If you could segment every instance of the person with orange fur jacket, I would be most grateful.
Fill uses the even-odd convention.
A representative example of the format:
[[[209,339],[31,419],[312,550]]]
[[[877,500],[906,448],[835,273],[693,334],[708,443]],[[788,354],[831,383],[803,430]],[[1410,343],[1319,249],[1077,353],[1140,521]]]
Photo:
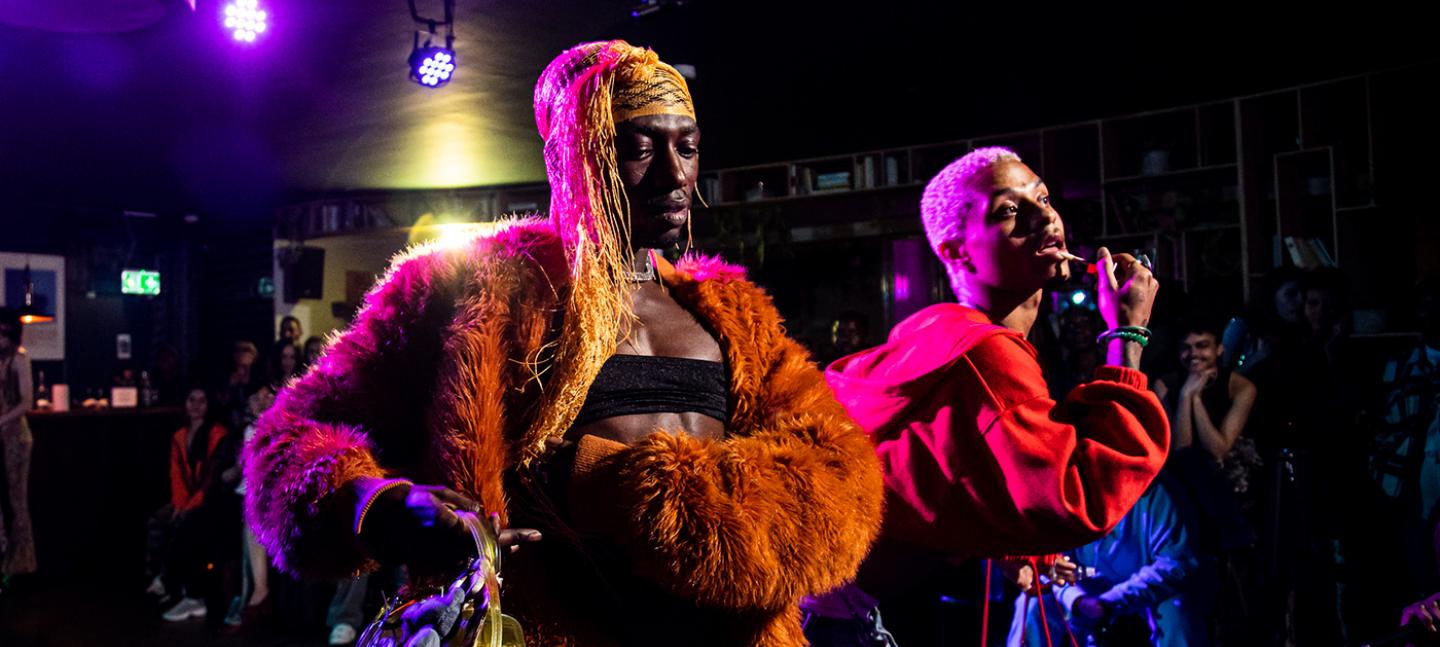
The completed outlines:
[[[696,177],[699,134],[683,79],[650,51],[618,42],[583,44],[560,55],[541,76],[535,99],[553,193],[549,218],[522,221],[458,246],[420,248],[399,259],[371,293],[352,327],[336,339],[315,367],[278,396],[247,449],[247,511],[256,533],[283,570],[339,578],[387,561],[440,571],[463,555],[453,508],[497,514],[525,538],[545,537],[504,560],[504,611],[519,618],[532,645],[805,645],[797,603],[851,579],[879,528],[883,489],[873,447],[836,401],[805,351],[787,336],[770,298],[737,269],[712,258],[689,256],[670,266],[657,251],[683,239]]]

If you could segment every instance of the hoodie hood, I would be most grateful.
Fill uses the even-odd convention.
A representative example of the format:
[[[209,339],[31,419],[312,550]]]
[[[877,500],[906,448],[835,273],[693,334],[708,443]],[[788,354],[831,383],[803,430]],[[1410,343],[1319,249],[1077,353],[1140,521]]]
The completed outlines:
[[[885,344],[835,360],[826,370],[825,377],[838,399],[849,415],[877,442],[904,427],[909,420],[907,413],[912,404],[925,398],[943,379],[948,370],[962,358],[965,353],[985,339],[996,334],[1020,335],[1013,331],[994,324],[980,311],[953,303],[942,303],[925,308],[896,325]]]

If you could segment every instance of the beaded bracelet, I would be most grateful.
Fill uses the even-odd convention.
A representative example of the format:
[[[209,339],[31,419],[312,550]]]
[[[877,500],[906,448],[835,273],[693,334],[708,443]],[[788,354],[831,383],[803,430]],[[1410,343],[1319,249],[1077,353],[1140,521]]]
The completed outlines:
[[[375,502],[384,492],[399,486],[414,486],[413,482],[403,479],[390,479],[377,487],[371,492],[357,517],[354,529],[355,535],[360,535],[364,519]]]
[[[1129,332],[1141,335],[1149,339],[1152,335],[1151,329],[1141,326],[1121,326],[1112,330],[1119,332]]]
[[[1106,331],[1097,337],[1096,344],[1102,344],[1111,340],[1120,339],[1138,344],[1143,348],[1147,346],[1149,341],[1149,337],[1139,333],[1116,329]]]

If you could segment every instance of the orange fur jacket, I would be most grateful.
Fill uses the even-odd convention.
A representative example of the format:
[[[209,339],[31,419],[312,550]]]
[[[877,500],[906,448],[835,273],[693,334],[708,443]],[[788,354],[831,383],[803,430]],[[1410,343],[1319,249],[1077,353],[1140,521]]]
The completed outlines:
[[[834,399],[806,352],[787,336],[767,294],[716,259],[690,258],[660,270],[672,296],[718,338],[730,376],[727,438],[715,442],[659,432],[628,448],[588,437],[580,443],[562,527],[546,526],[529,472],[517,469],[520,442],[548,404],[546,389],[589,387],[539,382],[566,293],[564,256],[556,233],[544,222],[522,222],[461,249],[421,251],[400,259],[372,292],[353,326],[337,338],[317,366],[278,396],[247,448],[247,518],[279,567],[291,572],[339,578],[371,566],[352,533],[353,502],[342,501],[341,486],[359,476],[393,476],[455,488],[521,527],[541,527],[547,538],[506,559],[504,610],[522,619],[531,645],[681,644],[803,645],[797,602],[851,579],[880,526],[883,487],[872,445]]]

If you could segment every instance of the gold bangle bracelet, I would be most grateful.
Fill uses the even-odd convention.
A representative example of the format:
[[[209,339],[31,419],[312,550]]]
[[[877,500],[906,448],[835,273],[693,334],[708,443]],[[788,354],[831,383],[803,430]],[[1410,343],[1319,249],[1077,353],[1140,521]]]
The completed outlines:
[[[405,479],[392,479],[379,486],[372,491],[361,510],[356,520],[354,532],[357,537],[361,532],[363,521],[376,500],[384,493],[389,490],[399,486],[413,486],[413,483]]]

